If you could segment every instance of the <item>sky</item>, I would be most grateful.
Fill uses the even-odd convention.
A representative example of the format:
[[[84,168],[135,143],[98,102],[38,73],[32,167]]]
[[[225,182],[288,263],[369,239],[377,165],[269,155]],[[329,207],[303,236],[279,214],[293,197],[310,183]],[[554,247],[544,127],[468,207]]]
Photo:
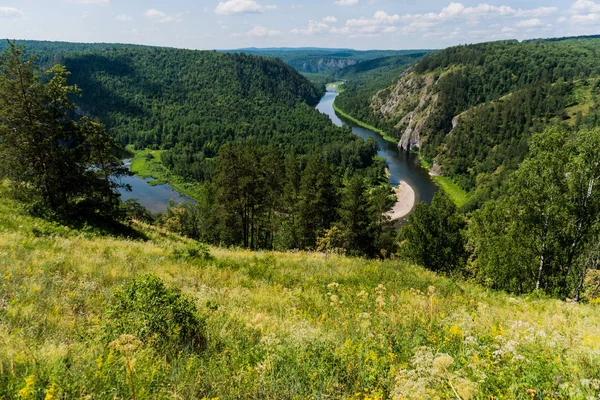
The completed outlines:
[[[499,0],[454,2],[433,0],[174,0],[167,1],[150,0],[0,0],[0,38],[90,42],[106,42],[129,43],[196,49],[229,49],[249,47],[315,47],[373,49],[438,49],[454,45],[504,39],[522,39],[600,34],[600,0]]]

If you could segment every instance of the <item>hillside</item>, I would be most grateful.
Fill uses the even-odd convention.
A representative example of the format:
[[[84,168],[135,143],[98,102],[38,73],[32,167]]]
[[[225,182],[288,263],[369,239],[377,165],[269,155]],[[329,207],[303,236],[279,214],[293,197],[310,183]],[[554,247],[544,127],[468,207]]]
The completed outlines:
[[[556,40],[514,41],[495,42],[454,47],[426,56],[398,80],[395,84],[378,91],[372,90],[368,107],[359,107],[363,119],[397,138],[402,149],[419,149],[423,161],[434,166],[433,173],[449,176],[466,191],[488,191],[500,181],[522,161],[528,151],[528,140],[534,132],[539,132],[549,125],[564,125],[568,127],[594,126],[597,119],[596,78],[600,76],[600,70],[594,60],[600,47],[600,40],[596,36]],[[347,109],[354,105],[349,95],[343,94],[340,98],[340,105],[348,102]],[[488,194],[472,201],[482,201]],[[481,189],[484,181],[487,189]]]
[[[276,144],[280,152],[307,155],[318,149],[325,152],[329,148],[339,149],[345,146],[354,146],[357,139],[348,132],[333,126],[327,118],[311,108],[318,102],[322,92],[292,68],[278,60],[246,55],[110,44],[87,44],[25,41],[17,43],[30,47],[32,53],[45,65],[62,62],[71,73],[69,82],[78,85],[83,91],[83,96],[76,99],[79,113],[99,119],[122,146],[133,145],[135,149],[151,148],[168,150],[162,157],[166,167],[186,180],[201,181],[211,177],[214,169],[214,159],[223,143],[250,142],[260,145]]]
[[[209,258],[194,242],[145,225],[133,224],[146,240],[107,236],[93,229],[79,230],[29,217],[13,202],[0,195],[0,397],[5,399],[107,397],[147,399],[186,398],[355,398],[359,399],[406,398],[496,398],[529,399],[533,396],[556,398],[585,399],[600,395],[600,340],[597,329],[600,319],[599,306],[571,304],[555,300],[512,297],[448,279],[401,261],[372,261],[315,253],[276,253],[210,248]],[[180,288],[201,317],[206,344],[199,350],[180,348],[167,354],[156,343],[175,332],[164,331],[141,341],[134,320],[121,320],[117,310],[119,289],[149,274],[159,277],[167,287]],[[123,323],[120,333],[115,333],[115,320]],[[161,312],[153,318],[166,318]]]
[[[365,61],[394,56],[405,55],[409,55],[427,52],[427,50],[368,50],[364,51],[348,49],[292,48],[272,49],[261,49],[251,48],[247,49],[232,50],[231,52],[238,52],[272,58],[276,58],[280,59],[302,73],[332,75],[344,68],[356,65]]]

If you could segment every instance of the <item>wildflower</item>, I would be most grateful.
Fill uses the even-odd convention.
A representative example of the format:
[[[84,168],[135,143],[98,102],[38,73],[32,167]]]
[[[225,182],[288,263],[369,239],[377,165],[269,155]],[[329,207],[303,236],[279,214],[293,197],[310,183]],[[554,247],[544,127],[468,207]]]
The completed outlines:
[[[328,283],[327,288],[331,290],[335,290],[339,287],[339,283],[335,282],[333,282],[329,284]]]
[[[368,296],[368,292],[367,292],[363,290],[361,290],[358,294],[357,292],[357,297],[363,300],[366,300]]]
[[[376,304],[380,309],[384,307],[386,304],[384,297],[380,295],[376,299]]]
[[[129,334],[122,334],[116,339],[109,343],[109,347],[110,347],[124,354],[129,354],[136,351],[142,344],[142,342],[134,336]]]
[[[440,354],[440,355],[436,357],[433,361],[433,368],[434,374],[438,375],[442,375],[446,373],[449,367],[454,363],[454,359],[450,356],[447,354]]]
[[[47,390],[45,395],[44,400],[55,400],[57,399],[56,392],[56,386],[53,382]]]
[[[32,399],[34,398],[34,394],[35,376],[33,375],[29,375],[25,380],[25,385],[22,389],[18,391],[18,396],[22,399]]]

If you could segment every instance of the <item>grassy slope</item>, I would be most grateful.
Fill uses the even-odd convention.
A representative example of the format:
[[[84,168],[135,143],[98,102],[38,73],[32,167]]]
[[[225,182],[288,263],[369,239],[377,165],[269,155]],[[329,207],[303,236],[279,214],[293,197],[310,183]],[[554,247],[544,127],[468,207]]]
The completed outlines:
[[[187,240],[147,226],[136,225],[152,240],[137,241],[94,235],[38,220],[20,213],[17,204],[0,197],[0,398],[44,398],[52,389],[56,398],[80,398],[92,393],[97,398],[132,398],[131,375],[135,381],[135,398],[296,398],[382,398],[394,395],[409,398],[510,398],[531,399],[529,389],[546,398],[586,398],[597,395],[600,376],[600,311],[599,306],[568,304],[555,300],[515,298],[445,278],[399,261],[370,261],[312,253],[256,253],[240,250],[211,248],[214,260],[177,259],[173,250],[191,243]],[[144,273],[155,273],[169,285],[180,287],[207,317],[208,348],[200,355],[182,354],[180,360],[168,363],[165,357],[144,346],[127,355],[135,360],[132,375],[126,374],[124,353],[109,349],[101,335],[113,289]]]

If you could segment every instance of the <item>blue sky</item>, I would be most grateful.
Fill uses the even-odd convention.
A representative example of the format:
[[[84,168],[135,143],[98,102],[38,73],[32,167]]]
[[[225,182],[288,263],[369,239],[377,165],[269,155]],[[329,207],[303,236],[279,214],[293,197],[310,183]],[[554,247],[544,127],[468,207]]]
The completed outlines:
[[[283,46],[344,47],[367,49],[442,48],[458,44],[513,38],[520,39],[564,36],[600,33],[600,0],[531,0],[523,1],[501,0],[475,1],[381,0],[171,0],[0,0],[0,37],[23,39],[54,40],[85,42],[110,42],[133,43],[200,49],[225,49],[247,47],[279,47]]]

